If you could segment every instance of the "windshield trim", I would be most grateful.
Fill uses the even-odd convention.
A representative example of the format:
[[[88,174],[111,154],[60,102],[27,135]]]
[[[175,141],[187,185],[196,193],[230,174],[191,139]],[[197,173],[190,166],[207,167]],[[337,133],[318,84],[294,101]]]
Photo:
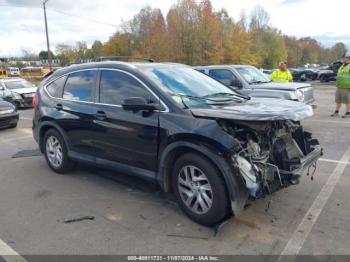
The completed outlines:
[[[253,84],[257,84],[270,83],[271,81],[267,76],[265,77],[264,73],[263,73],[258,69],[256,67],[250,66],[237,66],[235,68],[237,72],[249,85]],[[259,72],[261,77],[266,81],[248,81],[250,80],[246,78],[246,76],[241,72],[242,68],[243,70],[246,69],[251,70],[257,72]]]

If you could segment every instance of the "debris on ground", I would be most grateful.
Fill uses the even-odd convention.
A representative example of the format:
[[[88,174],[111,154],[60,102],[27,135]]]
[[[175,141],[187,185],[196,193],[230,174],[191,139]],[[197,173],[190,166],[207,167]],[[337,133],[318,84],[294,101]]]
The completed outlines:
[[[232,216],[230,216],[226,218],[220,222],[213,225],[212,228],[214,231],[213,237],[214,236],[215,238],[223,226],[227,224],[230,220]]]
[[[251,203],[247,203],[245,204],[243,209],[246,210],[253,205]]]
[[[83,217],[79,217],[70,219],[66,219],[65,218],[64,223],[69,223],[78,222],[86,220],[93,220],[96,218],[93,216],[81,216]]]

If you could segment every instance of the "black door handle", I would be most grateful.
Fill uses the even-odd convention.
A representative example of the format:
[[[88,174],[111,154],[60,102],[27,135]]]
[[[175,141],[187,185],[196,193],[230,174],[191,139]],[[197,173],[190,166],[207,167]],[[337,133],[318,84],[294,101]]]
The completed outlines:
[[[60,111],[60,110],[64,109],[63,108],[62,104],[56,104],[55,109],[56,107],[56,110]]]
[[[97,111],[97,113],[93,115],[97,118],[97,119],[102,121],[107,119],[106,113],[103,111]]]

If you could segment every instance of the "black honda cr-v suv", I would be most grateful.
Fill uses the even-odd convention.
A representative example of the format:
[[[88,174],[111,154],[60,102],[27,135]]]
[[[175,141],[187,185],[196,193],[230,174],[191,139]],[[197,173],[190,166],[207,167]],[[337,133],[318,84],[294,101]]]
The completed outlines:
[[[215,80],[187,66],[179,64],[107,62],[99,62],[68,67],[58,70],[42,81],[33,102],[35,109],[33,124],[34,136],[51,169],[58,173],[65,173],[71,170],[76,162],[84,162],[142,177],[158,183],[164,191],[174,193],[180,206],[189,217],[201,224],[209,225],[219,222],[230,214],[236,214],[243,208],[248,197],[257,198],[299,181],[298,177],[314,165],[322,153],[319,143],[301,127],[300,120],[313,114],[311,106],[292,101],[263,98],[251,98],[233,91]]]

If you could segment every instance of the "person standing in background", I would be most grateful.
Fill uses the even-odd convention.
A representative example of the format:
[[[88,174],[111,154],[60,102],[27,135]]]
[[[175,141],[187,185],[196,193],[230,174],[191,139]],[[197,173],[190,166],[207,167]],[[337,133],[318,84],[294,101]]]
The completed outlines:
[[[336,107],[335,112],[330,116],[334,117],[339,116],[339,111],[341,107],[341,103],[346,105],[346,113],[341,117],[344,118],[350,118],[350,51],[345,54],[343,65],[339,68],[336,81],[336,90],[335,99]]]
[[[288,71],[286,62],[280,62],[279,64],[279,68],[273,71],[271,75],[270,76],[270,80],[273,82],[283,83],[284,82],[291,82],[293,81],[293,77],[289,70]]]

